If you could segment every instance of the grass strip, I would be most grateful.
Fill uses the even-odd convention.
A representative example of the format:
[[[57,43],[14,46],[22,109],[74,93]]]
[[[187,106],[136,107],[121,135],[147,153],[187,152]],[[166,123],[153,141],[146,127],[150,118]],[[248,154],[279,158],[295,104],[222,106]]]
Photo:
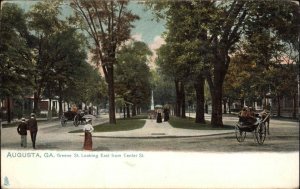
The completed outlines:
[[[171,116],[169,122],[170,123],[172,127],[177,128],[187,129],[202,130],[230,130],[234,129],[234,126],[230,125],[224,125],[224,127],[212,127],[209,121],[206,121],[206,123],[195,123],[195,118],[190,118],[192,117],[187,118],[183,118],[175,117]]]
[[[106,123],[94,126],[94,132],[108,132],[121,131],[125,131],[138,129],[142,128],[145,124],[146,121],[145,120],[137,119],[117,119],[117,123],[116,124],[112,124]],[[81,129],[79,130],[71,131],[68,133],[78,133],[83,132]]]

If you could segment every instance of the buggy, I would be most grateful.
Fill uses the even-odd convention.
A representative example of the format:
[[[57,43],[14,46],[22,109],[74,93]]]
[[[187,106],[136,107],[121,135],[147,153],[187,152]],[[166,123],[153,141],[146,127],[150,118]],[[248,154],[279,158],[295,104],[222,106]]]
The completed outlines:
[[[77,112],[79,113],[72,111],[66,111],[68,112],[64,112],[61,118],[61,124],[62,126],[66,126],[66,125],[68,121],[73,121],[73,125],[76,127],[81,124],[85,124],[86,122],[85,118],[83,116],[86,114],[83,112]]]
[[[269,124],[270,114],[267,114],[263,117],[256,115],[257,119],[256,123],[252,124],[248,124],[239,120],[235,127],[235,135],[238,142],[242,142],[245,140],[247,131],[248,132],[251,132],[253,135],[254,139],[258,144],[262,145],[264,142],[266,137],[267,131],[268,129],[269,131]]]

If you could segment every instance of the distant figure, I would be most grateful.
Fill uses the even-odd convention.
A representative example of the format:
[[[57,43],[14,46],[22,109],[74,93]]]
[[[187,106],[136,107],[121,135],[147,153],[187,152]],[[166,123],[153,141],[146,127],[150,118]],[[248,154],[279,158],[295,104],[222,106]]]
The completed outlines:
[[[27,147],[27,125],[25,121],[25,118],[22,118],[22,122],[18,125],[17,130],[17,131],[19,134],[20,136],[21,134],[21,147],[27,148],[25,147]]]
[[[35,144],[36,142],[36,138],[38,130],[38,127],[37,122],[35,116],[35,114],[33,113],[31,113],[31,117],[30,118],[27,122],[28,128],[30,131],[31,138],[33,147],[34,150],[36,148]]]
[[[168,121],[169,119],[169,110],[170,109],[166,108],[164,110],[164,121]]]
[[[86,119],[87,124],[84,126],[83,131],[85,132],[84,143],[84,147],[83,145],[84,150],[92,150],[92,134],[91,134],[94,130],[93,126],[92,125],[92,119]]]
[[[157,123],[162,123],[162,113],[160,109],[158,109],[157,112]]]

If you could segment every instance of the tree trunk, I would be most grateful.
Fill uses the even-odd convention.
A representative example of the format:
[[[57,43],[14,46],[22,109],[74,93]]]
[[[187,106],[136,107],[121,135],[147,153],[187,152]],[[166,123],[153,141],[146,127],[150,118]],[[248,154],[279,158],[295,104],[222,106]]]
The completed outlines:
[[[126,110],[126,106],[123,106],[123,117],[125,120],[126,117],[126,113],[125,115]]]
[[[180,82],[176,80],[175,81],[176,97],[176,104],[175,115],[176,117],[180,117],[181,109],[181,101],[180,86]]]
[[[225,73],[220,70],[222,70],[222,67],[218,67],[218,69],[216,69],[214,75],[213,84],[210,84],[212,80],[212,79],[208,82],[210,86],[210,90],[212,99],[212,108],[211,121],[211,125],[214,127],[223,127],[222,114],[222,105],[223,93],[222,95],[223,87],[223,83],[225,75],[220,75],[223,73],[223,74]],[[217,74],[218,72],[219,74],[219,75]]]
[[[222,116],[222,92],[220,90],[216,90],[214,94],[212,96],[212,108],[211,125],[214,127],[223,127]]]
[[[181,81],[180,91],[181,95],[180,94],[181,98],[181,116],[182,118],[186,118],[185,103],[185,94],[184,85]]]
[[[10,123],[11,123],[12,118],[11,115],[11,99],[8,95],[7,100],[7,122]]]
[[[242,108],[245,106],[245,102],[243,97],[240,101],[241,105],[241,109]]]
[[[62,97],[63,96],[59,96],[59,119],[63,114],[63,105],[61,104],[63,104],[62,100],[63,102]]]
[[[127,107],[126,105],[127,118],[130,118],[130,109],[129,104]]]
[[[204,78],[200,77],[199,76],[194,84],[194,86],[196,93],[196,116],[195,123],[205,123],[204,110]]]
[[[52,111],[51,106],[52,100],[53,99],[49,98],[48,111],[48,119],[51,120],[52,120]]]
[[[38,105],[39,99],[39,93],[38,92],[34,92],[34,107],[33,111],[34,113],[38,113],[39,111],[39,103]]]
[[[223,100],[223,107],[224,111],[223,109],[224,114],[227,114],[227,106],[226,105],[227,101],[225,100]]]
[[[109,65],[107,71],[108,69],[108,79],[107,77],[108,85],[108,90],[109,106],[109,123],[112,124],[116,124],[115,109],[115,96],[114,87],[113,65]]]
[[[277,105],[278,103],[277,110],[277,117],[281,117],[281,104],[280,106],[281,100],[279,95],[277,95]]]
[[[296,107],[297,102],[296,98],[297,100],[296,95],[297,94],[293,94],[293,112],[292,117],[295,118],[296,118],[296,113],[297,115],[296,111],[298,110],[296,110],[297,106]]]
[[[136,116],[137,112],[136,110],[136,106],[134,105],[132,105],[132,116]]]
[[[206,101],[205,103],[205,113],[209,114],[208,113],[208,105]]]
[[[229,114],[231,114],[231,101],[229,97],[228,102],[228,106]]]
[[[63,114],[63,104],[62,103],[63,99],[62,92],[63,88],[61,83],[59,80],[59,105],[58,110],[59,108],[58,113],[60,119]]]

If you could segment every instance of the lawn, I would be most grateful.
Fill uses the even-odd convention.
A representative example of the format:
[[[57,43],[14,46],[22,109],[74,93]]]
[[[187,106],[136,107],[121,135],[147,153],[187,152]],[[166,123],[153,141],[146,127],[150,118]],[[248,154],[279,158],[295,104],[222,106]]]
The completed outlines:
[[[106,123],[94,126],[94,132],[106,132],[121,131],[125,131],[138,129],[142,128],[145,124],[146,121],[145,120],[133,118],[134,119],[128,118],[130,119],[117,119],[117,123],[114,125],[112,125],[108,123]],[[82,130],[75,130],[68,133],[78,133],[82,132]]]
[[[203,124],[199,123],[195,123],[195,118],[183,118],[173,117],[174,116],[170,117],[169,123],[170,123],[172,127],[177,128],[187,129],[202,130],[229,130],[234,129],[234,126],[228,125],[224,125],[224,127],[220,128],[213,127],[211,126],[209,121],[205,121],[207,122]]]

